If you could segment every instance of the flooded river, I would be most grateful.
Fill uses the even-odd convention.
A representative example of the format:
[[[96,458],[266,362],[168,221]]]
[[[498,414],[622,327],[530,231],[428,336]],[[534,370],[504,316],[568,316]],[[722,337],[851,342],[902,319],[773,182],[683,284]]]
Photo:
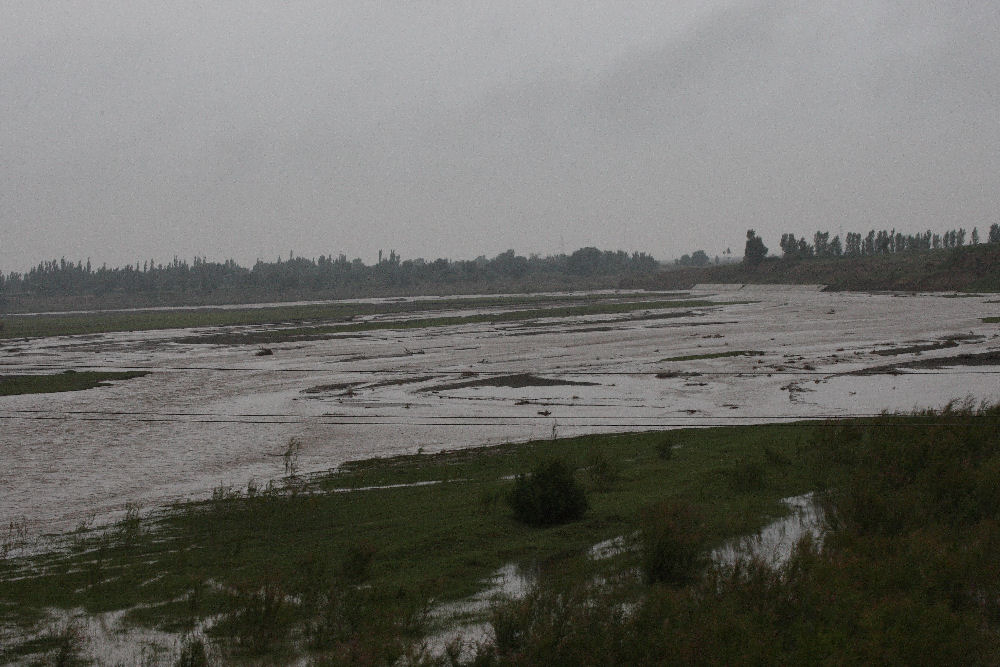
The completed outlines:
[[[0,521],[23,520],[31,534],[71,529],[83,521],[112,519],[132,502],[145,511],[184,498],[203,498],[220,485],[243,487],[252,479],[261,485],[284,474],[284,453],[291,437],[302,444],[296,463],[300,472],[327,470],[352,459],[585,433],[767,422],[941,406],[951,400],[1000,401],[1000,368],[965,357],[1000,350],[1000,326],[980,320],[1000,313],[995,297],[896,296],[748,287],[741,290],[696,289],[692,297],[749,303],[692,308],[680,317],[656,317],[681,311],[657,311],[441,327],[370,331],[332,339],[276,344],[271,356],[256,356],[257,346],[176,343],[199,330],[180,330],[45,338],[0,343],[0,374],[55,372],[66,370],[151,370],[150,375],[83,392],[0,397]],[[731,356],[670,361],[666,359],[736,352]],[[920,365],[939,356],[955,362]],[[879,373],[856,374],[878,366]]]

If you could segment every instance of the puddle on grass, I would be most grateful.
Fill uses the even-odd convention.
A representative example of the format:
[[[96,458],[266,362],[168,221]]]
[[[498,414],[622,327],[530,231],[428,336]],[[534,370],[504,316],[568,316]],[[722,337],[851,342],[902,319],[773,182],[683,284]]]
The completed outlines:
[[[824,512],[815,500],[813,492],[811,492],[803,495],[786,498],[781,501],[791,510],[789,515],[767,525],[756,535],[733,540],[712,551],[711,556],[713,561],[722,565],[732,565],[738,560],[757,558],[776,568],[786,564],[796,545],[804,536],[809,535],[817,545],[821,545],[823,536]]]
[[[592,546],[588,553],[589,558],[593,560],[599,560],[610,559],[628,551],[631,547],[629,542],[624,535],[621,535],[598,543]],[[638,534],[632,536],[633,540]]]
[[[218,657],[212,655],[211,644],[204,633],[216,617],[203,620],[191,631],[183,634],[173,633],[133,625],[125,621],[128,614],[137,609],[149,608],[147,604],[132,608],[97,614],[89,614],[81,609],[66,610],[50,608],[48,619],[40,624],[35,632],[26,635],[15,632],[5,638],[12,643],[58,637],[66,642],[75,657],[96,665],[134,665],[163,666],[177,664],[186,643],[192,640],[202,640],[212,665]],[[33,660],[29,664],[36,664],[41,654],[24,656]],[[54,652],[49,652],[45,657],[55,658]]]
[[[537,574],[513,564],[508,564],[497,571],[487,580],[489,587],[467,599],[435,606],[429,614],[430,619],[442,629],[425,638],[424,648],[432,657],[442,657],[451,648],[457,646],[462,660],[471,660],[477,646],[493,641],[493,629],[487,618],[492,605],[499,601],[523,599],[537,583]],[[822,543],[824,514],[811,493],[785,498],[780,501],[791,509],[790,514],[762,528],[758,534],[733,540],[711,552],[712,561],[724,565],[733,564],[737,559],[758,558],[776,568],[787,562],[796,544],[808,533],[818,545]],[[586,553],[593,561],[612,558],[634,548],[637,534],[629,536],[620,535],[594,544]]]
[[[493,604],[507,600],[521,600],[530,592],[537,582],[537,573],[512,563],[500,568],[487,579],[488,587],[482,591],[462,600],[441,604],[432,608],[428,615],[429,621],[441,629],[424,638],[423,647],[430,656],[443,657],[451,647],[458,646],[462,660],[469,660],[474,656],[477,646],[493,641],[493,629],[487,618]]]

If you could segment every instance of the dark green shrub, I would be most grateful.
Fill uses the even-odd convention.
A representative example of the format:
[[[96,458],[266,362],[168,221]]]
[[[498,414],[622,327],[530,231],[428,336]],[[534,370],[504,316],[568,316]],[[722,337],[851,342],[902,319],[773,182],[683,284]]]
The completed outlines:
[[[691,506],[677,501],[667,501],[655,505],[643,511],[641,533],[643,575],[648,583],[682,584],[694,579],[703,564],[705,540],[701,518]]]
[[[584,490],[575,480],[569,467],[560,460],[552,460],[541,464],[529,475],[519,475],[507,499],[516,519],[520,522],[535,526],[543,526],[559,524],[578,519],[587,511],[588,504]]]

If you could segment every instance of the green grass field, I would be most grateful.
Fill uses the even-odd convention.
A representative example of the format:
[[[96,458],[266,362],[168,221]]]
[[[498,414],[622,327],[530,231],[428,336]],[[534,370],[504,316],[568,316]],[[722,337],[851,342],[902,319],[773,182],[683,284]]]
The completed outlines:
[[[51,607],[96,613],[128,608],[127,622],[181,633],[212,617],[209,652],[229,663],[281,663],[306,654],[318,664],[394,664],[436,626],[426,612],[434,603],[462,598],[482,588],[484,578],[510,562],[539,572],[539,590],[526,601],[497,609],[498,643],[480,652],[485,664],[551,664],[557,644],[572,656],[597,651],[585,665],[631,662],[646,643],[650,662],[676,659],[655,629],[669,623],[680,655],[729,662],[736,638],[749,643],[744,662],[790,661],[836,655],[856,636],[861,646],[849,661],[956,658],[964,646],[970,658],[995,657],[1000,612],[1000,557],[1000,442],[995,437],[1000,411],[951,410],[935,415],[591,436],[356,462],[329,474],[294,480],[277,489],[217,489],[212,499],[144,517],[134,509],[109,530],[80,530],[68,551],[0,562],[0,622],[28,633],[44,628]],[[636,573],[647,567],[642,545],[600,562],[586,557],[590,546],[613,537],[652,534],[664,503],[695,516],[696,545],[704,551],[734,536],[748,535],[788,511],[779,499],[811,491],[825,499],[831,530],[822,551],[807,546],[787,569],[771,574],[748,565],[741,576],[707,570],[682,584],[650,583]],[[515,521],[505,500],[516,476],[553,457],[565,461],[587,493],[589,508],[580,521],[535,529]],[[52,651],[60,635],[46,635],[48,643],[14,643],[0,660]],[[600,651],[586,642],[590,636],[620,638]],[[561,612],[569,624],[555,628],[539,619]],[[624,618],[613,609],[636,604],[637,615]],[[765,613],[748,616],[757,598]],[[908,642],[925,653],[905,653]]]

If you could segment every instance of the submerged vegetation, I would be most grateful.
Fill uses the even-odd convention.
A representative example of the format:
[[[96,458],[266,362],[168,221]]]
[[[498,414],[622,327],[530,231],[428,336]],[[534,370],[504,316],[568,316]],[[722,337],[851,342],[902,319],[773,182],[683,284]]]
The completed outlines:
[[[68,550],[0,562],[0,624],[17,629],[24,641],[7,643],[0,661],[56,654],[54,641],[43,641],[53,608],[85,610],[89,614],[126,609],[123,623],[186,635],[185,656],[214,663],[286,662],[305,655],[318,664],[415,664],[435,662],[423,640],[442,626],[436,604],[472,594],[501,566],[517,562],[538,572],[538,583],[525,598],[493,606],[490,636],[464,653],[453,647],[439,660],[482,664],[817,663],[991,663],[1000,658],[1000,471],[999,408],[949,408],[941,412],[858,420],[688,430],[582,437],[358,462],[326,475],[305,478],[291,472],[283,485],[218,488],[211,499],[143,517],[132,507],[114,527],[75,533]],[[779,500],[812,491],[823,507],[828,526],[821,542],[805,538],[787,562],[776,567],[751,559],[723,565],[712,560],[709,550],[731,538],[750,534],[789,510]],[[520,522],[505,501],[530,479],[540,480],[555,458],[562,462],[555,488],[585,492],[587,510],[571,521]],[[610,539],[621,547],[595,557],[593,545]]]
[[[0,396],[78,391],[92,388],[109,386],[111,381],[131,379],[148,375],[149,371],[105,372],[68,370],[58,374],[26,375],[0,375]]]

